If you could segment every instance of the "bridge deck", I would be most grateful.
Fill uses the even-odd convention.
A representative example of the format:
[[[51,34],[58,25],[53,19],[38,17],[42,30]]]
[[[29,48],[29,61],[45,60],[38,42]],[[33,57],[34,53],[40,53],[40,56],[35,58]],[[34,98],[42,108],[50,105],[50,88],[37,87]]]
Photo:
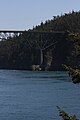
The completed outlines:
[[[0,30],[0,33],[25,33],[23,32],[32,33],[62,33],[62,34],[67,32],[65,31],[31,31],[33,30],[28,31],[24,30],[25,31],[21,30]]]

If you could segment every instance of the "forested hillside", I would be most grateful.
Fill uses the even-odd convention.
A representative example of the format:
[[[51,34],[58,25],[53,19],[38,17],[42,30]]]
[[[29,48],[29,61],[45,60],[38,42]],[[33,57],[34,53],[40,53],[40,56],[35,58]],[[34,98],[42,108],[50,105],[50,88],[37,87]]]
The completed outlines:
[[[72,13],[64,14],[66,15],[57,16],[53,16],[53,19],[45,21],[45,23],[41,22],[41,25],[36,26],[31,30],[26,31],[20,35],[8,38],[6,40],[4,39],[0,41],[0,68],[3,69],[22,69],[31,70],[33,65],[37,65],[43,69],[41,70],[63,70],[62,68],[62,64],[66,64],[71,66],[75,68],[77,67],[80,68],[80,12],[76,12],[72,11]]]
[[[80,32],[80,10],[79,12],[75,12],[73,11],[71,12],[67,13],[69,14],[65,13],[64,15],[58,16],[60,15],[56,16],[53,16],[53,19],[49,20],[46,20],[45,23],[41,22],[42,23],[38,26],[34,27],[34,30],[45,31],[63,31],[76,32]]]

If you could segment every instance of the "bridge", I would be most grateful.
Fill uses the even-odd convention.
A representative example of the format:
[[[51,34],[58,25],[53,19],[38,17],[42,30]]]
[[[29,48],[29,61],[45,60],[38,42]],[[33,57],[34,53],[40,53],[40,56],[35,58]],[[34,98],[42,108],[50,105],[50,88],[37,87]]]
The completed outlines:
[[[56,45],[54,44],[58,44],[57,43],[55,39],[57,38],[53,36],[56,35],[57,36],[61,34],[62,35],[63,35],[68,32],[62,31],[37,31],[27,30],[29,31],[23,30],[25,31],[21,30],[0,30],[0,40],[3,41],[11,38],[16,37],[21,35],[22,39],[26,39],[26,40],[31,48],[33,46],[36,45],[36,46],[40,51],[41,60],[40,61],[40,66],[43,62],[43,54],[44,50],[48,49],[50,47]],[[32,35],[35,34],[35,36],[38,35],[38,39],[36,36],[35,39],[33,35],[32,39],[33,38],[32,42],[29,38],[29,36],[27,40],[27,36],[28,34]]]
[[[10,37],[18,36],[19,34],[26,33],[33,33],[37,34],[35,33],[44,34],[60,34],[58,33],[63,34],[66,32],[64,31],[37,31],[27,30],[29,31],[23,30],[0,30],[0,40],[2,40],[6,39]]]
[[[0,34],[1,32],[4,33],[22,33],[26,32],[31,33],[65,33],[65,31],[39,31],[27,30],[29,31],[23,30],[0,30]]]

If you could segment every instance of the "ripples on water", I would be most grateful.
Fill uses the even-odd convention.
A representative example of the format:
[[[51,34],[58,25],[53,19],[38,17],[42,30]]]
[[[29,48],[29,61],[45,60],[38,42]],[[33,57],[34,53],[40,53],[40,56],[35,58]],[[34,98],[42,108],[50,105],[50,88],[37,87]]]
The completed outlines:
[[[49,71],[51,72],[45,71],[44,72],[42,71],[38,72],[34,71],[25,71],[7,70],[0,70],[0,120],[59,120],[58,111],[56,107],[57,105],[61,107],[67,112],[71,114],[71,115],[76,114],[79,119],[80,117],[80,84],[75,85],[75,84],[72,83],[70,78],[68,76],[67,72],[55,72]]]

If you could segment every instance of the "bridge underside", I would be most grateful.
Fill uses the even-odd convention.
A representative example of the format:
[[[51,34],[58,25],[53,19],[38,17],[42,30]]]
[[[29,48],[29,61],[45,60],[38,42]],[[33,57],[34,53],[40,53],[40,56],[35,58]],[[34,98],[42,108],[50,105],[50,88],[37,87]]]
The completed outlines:
[[[7,40],[7,39],[15,37],[21,35],[19,34],[27,33],[34,34],[32,33],[36,34],[40,33],[38,34],[60,34],[58,33],[63,34],[66,32],[64,31],[49,31],[51,32],[43,31],[30,31],[32,30],[28,31],[24,30],[25,31],[21,30],[0,30],[0,40]]]

